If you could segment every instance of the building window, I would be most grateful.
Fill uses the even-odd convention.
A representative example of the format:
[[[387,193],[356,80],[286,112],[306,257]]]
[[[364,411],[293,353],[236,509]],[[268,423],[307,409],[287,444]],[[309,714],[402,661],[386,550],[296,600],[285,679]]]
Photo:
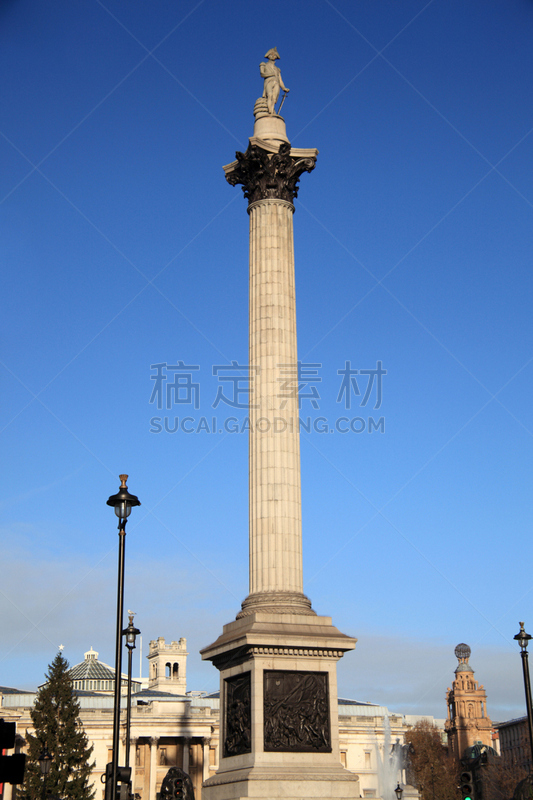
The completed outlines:
[[[168,661],[165,666],[165,676],[167,679],[171,678],[171,665]]]
[[[365,751],[364,755],[365,759],[365,768],[370,769],[371,767],[371,752],[369,751]]]
[[[343,767],[346,768],[347,764],[347,752],[345,751],[340,751],[340,760]]]
[[[376,790],[374,789],[364,789],[363,792],[363,797],[376,797]]]
[[[174,663],[173,666],[173,672],[172,676],[174,680],[177,680],[179,676],[179,665],[178,663]]]

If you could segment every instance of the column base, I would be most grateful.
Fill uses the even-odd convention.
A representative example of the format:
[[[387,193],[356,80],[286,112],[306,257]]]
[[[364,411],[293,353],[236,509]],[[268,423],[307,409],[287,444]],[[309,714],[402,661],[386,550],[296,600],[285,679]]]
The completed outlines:
[[[237,615],[237,619],[247,616],[256,612],[256,611],[277,614],[300,614],[316,616],[316,612],[312,609],[310,599],[302,593],[294,592],[271,591],[253,593],[247,596],[241,605],[241,610]]]

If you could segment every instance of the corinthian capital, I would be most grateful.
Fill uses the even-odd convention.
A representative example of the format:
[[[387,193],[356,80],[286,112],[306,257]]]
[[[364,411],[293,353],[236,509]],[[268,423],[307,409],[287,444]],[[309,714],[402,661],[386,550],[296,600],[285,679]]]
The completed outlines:
[[[278,152],[272,152],[270,148],[266,149],[255,143],[251,142],[246,153],[236,152],[236,161],[225,167],[226,178],[232,186],[242,184],[244,196],[248,199],[249,204],[264,199],[281,199],[292,203],[298,192],[298,183],[302,172],[310,172],[315,168],[317,150],[292,150],[289,143],[281,143]]]

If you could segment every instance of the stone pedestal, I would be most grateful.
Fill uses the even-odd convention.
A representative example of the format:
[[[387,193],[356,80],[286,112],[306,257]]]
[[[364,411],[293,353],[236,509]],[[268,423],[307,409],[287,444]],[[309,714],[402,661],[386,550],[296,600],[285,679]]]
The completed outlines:
[[[287,137],[285,123],[282,117],[278,115],[269,115],[260,111],[256,115],[254,126],[254,137],[264,141],[265,140],[279,143],[289,141]]]
[[[255,611],[227,624],[217,641],[202,651],[202,658],[212,660],[221,673],[221,701],[220,764],[218,773],[205,782],[203,791],[209,800],[236,800],[240,798],[295,798],[353,798],[359,795],[357,776],[342,767],[339,760],[336,663],[343,653],[355,647],[355,640],[343,635],[332,625],[331,618],[305,614],[283,614]]]
[[[221,721],[219,770],[203,784],[204,800],[237,800],[241,798],[304,800],[308,798],[359,798],[358,777],[341,766],[339,754],[336,663],[357,641],[337,631],[329,617],[317,616],[303,591],[298,388],[293,228],[294,203],[301,174],[314,170],[317,150],[291,148],[281,116],[265,116],[263,100],[256,102],[256,123],[247,153],[237,153],[235,161],[223,168],[231,185],[242,184],[250,218],[250,305],[249,352],[250,378],[249,493],[250,591],[235,621],[225,625],[221,636],[200,653],[221,671]]]

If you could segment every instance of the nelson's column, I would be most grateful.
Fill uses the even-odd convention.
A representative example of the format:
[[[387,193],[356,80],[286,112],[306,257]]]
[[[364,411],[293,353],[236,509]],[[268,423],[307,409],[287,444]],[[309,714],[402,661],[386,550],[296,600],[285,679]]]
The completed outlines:
[[[236,152],[237,160],[223,168],[231,185],[243,184],[250,222],[249,366],[250,372],[249,509],[250,590],[235,621],[224,626],[222,635],[201,653],[220,670],[221,725],[219,769],[204,783],[205,800],[235,800],[239,798],[298,799],[359,797],[358,777],[341,766],[339,758],[336,663],[345,652],[354,648],[356,640],[337,631],[329,617],[317,616],[303,592],[297,361],[293,231],[294,200],[300,175],[314,169],[318,150],[291,148],[283,119],[274,109],[281,90],[287,95],[276,61],[280,56],[273,47],[260,67],[265,90],[254,106],[254,133],[246,153]]]

